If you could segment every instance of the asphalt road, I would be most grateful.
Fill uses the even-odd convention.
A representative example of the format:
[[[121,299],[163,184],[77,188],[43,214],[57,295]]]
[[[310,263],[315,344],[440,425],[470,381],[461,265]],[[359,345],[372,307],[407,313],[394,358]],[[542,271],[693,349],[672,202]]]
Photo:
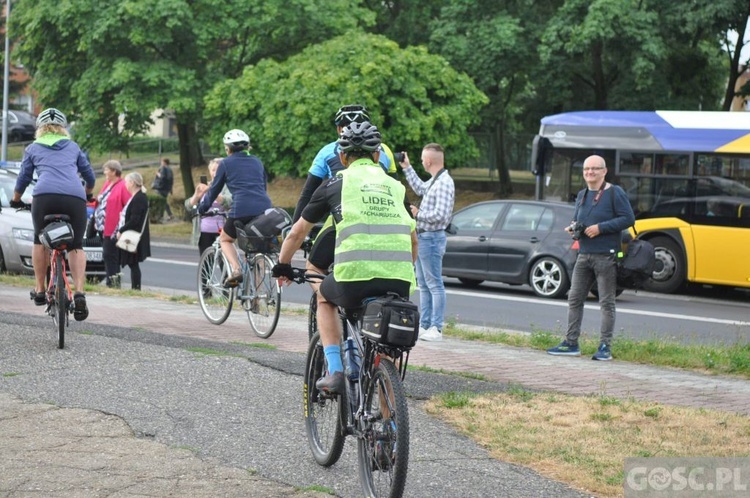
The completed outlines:
[[[89,323],[75,324],[69,331],[64,351],[55,349],[50,320],[32,307],[33,314],[0,312],[0,391],[18,396],[26,401],[97,410],[123,418],[139,437],[194,451],[200,458],[251,471],[261,476],[295,486],[323,486],[344,497],[361,496],[356,469],[356,448],[350,439],[340,462],[328,469],[317,466],[309,454],[301,414],[301,373],[304,357],[299,354],[160,334],[150,331]],[[491,459],[485,450],[425,413],[420,400],[437,392],[456,390],[502,390],[506,386],[453,376],[410,371],[406,385],[410,396],[411,454],[406,496],[517,497],[578,497],[587,496],[524,468]],[[222,354],[204,354],[208,350]]]
[[[722,344],[750,343],[750,293],[728,291],[722,296],[700,290],[690,294],[674,295],[626,291],[618,298],[616,335],[641,340],[654,339],[667,339],[689,344],[715,343]],[[537,298],[528,287],[497,284],[485,284],[475,289],[467,288],[454,279],[446,278],[447,305],[446,318],[459,323],[526,332],[544,330],[563,335],[567,320],[567,304],[565,300]],[[181,246],[153,246],[153,256],[143,264],[143,285],[174,289],[178,293],[191,294],[195,292],[198,254],[197,248]],[[585,308],[583,330],[594,336],[598,336],[600,317],[597,299],[591,298]],[[283,302],[305,304],[309,302],[310,291],[307,286],[292,285],[283,289]],[[124,272],[125,286],[130,279],[127,267]],[[411,297],[415,302],[419,302],[418,292]],[[302,267],[304,261],[300,258],[294,262]]]

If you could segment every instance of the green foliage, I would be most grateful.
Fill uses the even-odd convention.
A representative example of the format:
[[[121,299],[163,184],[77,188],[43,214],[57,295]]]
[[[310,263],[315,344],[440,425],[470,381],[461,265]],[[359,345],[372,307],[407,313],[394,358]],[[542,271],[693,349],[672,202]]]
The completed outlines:
[[[62,108],[76,124],[77,138],[85,147],[99,151],[116,149],[125,150],[129,139],[144,132],[152,122],[151,113],[158,109],[168,109],[175,113],[177,124],[186,133],[179,138],[193,142],[184,146],[183,151],[197,150],[194,130],[201,125],[204,94],[216,83],[227,77],[236,77],[244,66],[268,57],[282,58],[296,53],[309,44],[316,43],[359,25],[367,26],[374,22],[374,14],[360,5],[360,0],[269,0],[262,2],[228,2],[217,0],[127,0],[116,2],[92,2],[88,0],[68,0],[63,3],[53,0],[20,0],[14,3],[13,33],[17,33],[17,53],[32,75],[42,103]]]
[[[344,104],[361,103],[368,107],[373,121],[383,132],[385,141],[392,149],[411,151],[414,158],[425,143],[438,142],[447,148],[448,166],[458,166],[477,154],[476,145],[466,135],[465,130],[478,121],[478,112],[488,101],[466,75],[458,73],[441,57],[430,54],[422,47],[400,49],[397,44],[383,37],[354,31],[307,49],[283,62],[265,60],[246,69],[241,77],[221,83],[206,97],[206,120],[212,123],[212,144],[218,144],[226,129],[237,127],[249,132],[255,150],[274,174],[305,175],[317,150],[336,138],[332,120],[337,108]]]
[[[720,97],[722,80],[727,74],[721,70],[717,36],[721,29],[694,22],[694,15],[705,16],[712,10],[707,2],[698,2],[689,9],[678,3],[661,0],[646,2],[614,0],[566,0],[546,24],[539,48],[541,70],[538,87],[546,98],[545,102],[558,110],[589,109],[679,109],[716,108]]]

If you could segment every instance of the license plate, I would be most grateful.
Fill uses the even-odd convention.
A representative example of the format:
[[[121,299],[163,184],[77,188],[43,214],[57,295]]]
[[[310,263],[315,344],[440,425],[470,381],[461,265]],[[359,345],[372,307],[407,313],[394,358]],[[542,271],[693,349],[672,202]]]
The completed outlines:
[[[102,252],[100,251],[87,251],[86,254],[86,259],[87,261],[98,262],[102,261],[103,257],[102,256]]]

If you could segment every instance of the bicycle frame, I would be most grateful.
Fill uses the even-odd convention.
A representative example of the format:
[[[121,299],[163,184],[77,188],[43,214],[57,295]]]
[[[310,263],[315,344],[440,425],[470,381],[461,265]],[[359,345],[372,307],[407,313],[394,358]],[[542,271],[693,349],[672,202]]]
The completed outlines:
[[[387,356],[397,367],[402,380],[405,376],[408,359],[408,352],[398,351],[393,350],[393,356],[385,354],[386,347],[376,345],[369,341],[365,341],[360,331],[361,314],[365,309],[347,310],[339,307],[339,314],[342,320],[343,331],[341,346],[343,354],[347,339],[352,338],[361,359],[361,363],[357,380],[352,380],[345,374],[347,389],[347,412],[342,411],[342,427],[346,428],[347,435],[353,435],[358,438],[363,437],[363,427],[357,427],[357,421],[372,416],[365,412],[363,386],[367,385],[372,379],[373,370],[382,356]],[[394,411],[395,409],[389,400],[387,400],[389,410]]]
[[[67,276],[67,271],[65,255],[66,251],[63,249],[51,249],[50,254],[49,279],[46,291],[47,299],[47,305],[45,311],[50,316],[57,327],[58,343],[58,348],[63,350],[64,346],[65,327],[69,325],[69,317],[73,300],[72,291],[69,280]],[[62,283],[62,289],[57,288]]]

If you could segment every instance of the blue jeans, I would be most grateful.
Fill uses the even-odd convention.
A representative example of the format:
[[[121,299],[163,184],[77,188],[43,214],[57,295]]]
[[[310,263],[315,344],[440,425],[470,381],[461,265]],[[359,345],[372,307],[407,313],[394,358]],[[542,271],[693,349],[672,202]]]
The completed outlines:
[[[581,331],[581,326],[585,301],[595,280],[596,280],[602,318],[601,316],[600,342],[611,346],[615,322],[615,305],[617,285],[616,266],[615,256],[611,254],[579,254],[573,272],[571,286],[568,296],[568,327],[566,337],[568,343],[577,344]]]
[[[426,329],[434,326],[442,331],[443,327],[446,297],[442,274],[442,262],[446,247],[446,234],[444,230],[430,232],[424,232],[418,235],[418,258],[416,264],[416,278],[420,293],[420,326]]]

